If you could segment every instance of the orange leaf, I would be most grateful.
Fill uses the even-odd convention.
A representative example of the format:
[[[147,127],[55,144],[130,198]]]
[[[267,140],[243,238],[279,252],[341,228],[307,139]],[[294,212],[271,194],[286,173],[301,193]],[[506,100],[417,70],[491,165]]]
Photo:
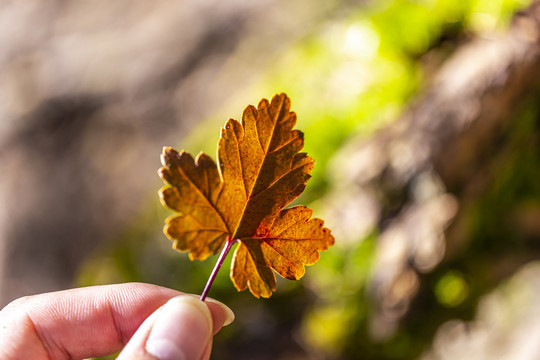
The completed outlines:
[[[284,94],[274,95],[270,103],[265,99],[260,101],[257,108],[249,106],[244,110],[241,123],[230,118],[222,129],[218,145],[218,168],[210,157],[201,153],[195,159],[183,150],[180,154],[170,147],[164,148],[162,155],[163,166],[158,173],[166,184],[160,191],[161,202],[179,214],[167,219],[164,233],[173,240],[173,247],[180,251],[188,251],[191,259],[204,259],[220,250],[228,236],[241,242],[235,251],[231,271],[231,279],[238,290],[249,288],[254,296],[269,297],[275,289],[275,277],[272,269],[285,278],[298,279],[304,275],[304,266],[313,264],[319,259],[319,252],[327,249],[334,241],[329,229],[323,227],[323,221],[319,219],[310,219],[313,211],[303,206],[282,209],[303,192],[314,162],[312,158],[300,152],[304,143],[302,131],[292,129],[296,122],[296,114],[290,111],[290,99]]]

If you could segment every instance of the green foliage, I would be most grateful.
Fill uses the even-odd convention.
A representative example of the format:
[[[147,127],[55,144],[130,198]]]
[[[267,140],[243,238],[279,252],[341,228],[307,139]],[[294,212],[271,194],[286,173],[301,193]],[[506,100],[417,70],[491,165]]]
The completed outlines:
[[[436,296],[439,303],[449,307],[455,307],[462,303],[468,297],[468,285],[462,274],[456,271],[449,271],[439,279],[434,290]]]
[[[499,237],[503,237],[512,243],[515,249],[527,249],[532,234],[527,232],[532,224],[526,224],[528,212],[540,206],[540,165],[539,111],[536,97],[527,102],[520,113],[512,122],[509,130],[505,134],[504,138],[505,148],[497,149],[490,166],[491,175],[494,179],[494,183],[484,199],[473,208],[471,215],[471,232],[478,240],[475,246],[481,247],[483,251],[496,252],[505,244],[495,243],[489,240]]]

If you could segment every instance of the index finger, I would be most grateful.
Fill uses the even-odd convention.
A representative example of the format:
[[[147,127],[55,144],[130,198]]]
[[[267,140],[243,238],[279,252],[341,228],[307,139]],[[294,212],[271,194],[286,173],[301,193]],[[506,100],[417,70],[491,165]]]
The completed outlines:
[[[111,354],[121,349],[144,320],[158,308],[170,299],[181,294],[178,291],[154,285],[138,283],[99,286],[75,289],[38,295],[19,299],[10,304],[0,312],[0,321],[3,325],[0,329],[0,358],[11,358],[6,354],[16,354],[23,359],[25,353],[34,359],[38,359],[37,354],[42,354],[43,358],[55,359],[82,358]],[[217,303],[207,302],[214,321],[214,332],[218,331],[227,315]]]

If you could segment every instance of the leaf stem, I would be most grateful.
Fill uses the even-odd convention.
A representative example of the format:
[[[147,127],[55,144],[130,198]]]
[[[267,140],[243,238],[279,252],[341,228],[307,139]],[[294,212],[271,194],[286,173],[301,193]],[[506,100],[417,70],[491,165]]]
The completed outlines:
[[[222,250],[217,261],[207,282],[203,292],[200,298],[201,302],[205,300],[218,272],[222,265],[231,248],[239,240],[232,240],[230,234],[226,239],[225,245]]]

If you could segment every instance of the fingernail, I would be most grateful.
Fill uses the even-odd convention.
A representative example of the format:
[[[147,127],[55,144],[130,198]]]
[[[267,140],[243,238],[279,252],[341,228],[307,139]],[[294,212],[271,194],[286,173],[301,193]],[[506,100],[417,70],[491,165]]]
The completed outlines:
[[[198,299],[188,295],[182,295],[169,300],[159,312],[146,343],[146,351],[161,360],[180,360],[199,359],[202,355],[206,348],[210,339],[212,331],[212,320],[210,312],[207,306]]]
[[[223,326],[226,326],[230,324],[234,321],[235,317],[234,313],[233,312],[228,306],[221,302],[217,300],[210,298],[206,298],[205,301],[209,302],[214,303],[220,306],[224,312],[226,317]]]

